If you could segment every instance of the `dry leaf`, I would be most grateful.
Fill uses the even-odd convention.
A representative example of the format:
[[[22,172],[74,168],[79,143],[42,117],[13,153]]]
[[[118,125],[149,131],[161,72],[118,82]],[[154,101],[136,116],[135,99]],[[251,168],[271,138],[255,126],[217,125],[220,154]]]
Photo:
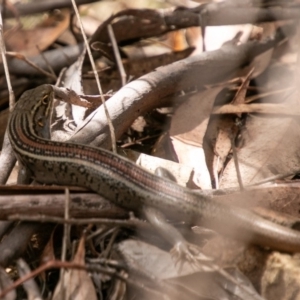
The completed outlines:
[[[69,300],[81,300],[86,299],[93,300],[97,300],[96,292],[91,278],[85,270],[71,269],[69,270],[64,270],[63,274],[63,278],[61,278],[56,287],[52,300],[64,300],[62,299]],[[83,237],[80,241],[77,251],[73,261],[75,263],[84,265],[85,261],[84,259],[85,255],[85,238]]]
[[[131,270],[137,270],[142,273],[150,275],[158,280],[163,280],[167,283],[163,292],[167,293],[170,299],[182,299],[183,296],[188,299],[198,297],[195,299],[224,299],[228,300],[233,299],[251,299],[239,287],[223,276],[211,270],[209,264],[203,266],[203,271],[187,262],[183,265],[181,270],[175,267],[174,261],[169,253],[151,245],[139,241],[131,240],[127,240],[118,244],[118,249]],[[261,299],[257,294],[248,279],[239,272],[234,269],[230,273],[242,286],[246,286],[258,297],[252,299]],[[237,298],[233,298],[232,295],[241,296]],[[189,295],[190,291],[193,296]],[[147,298],[146,295],[142,298]]]
[[[287,117],[267,115],[250,115],[247,119],[247,124],[243,134],[243,148],[238,150],[238,158],[239,166],[242,176],[243,183],[247,185],[261,180],[265,178],[279,174],[284,174],[290,172],[299,170],[300,159],[298,150],[300,146],[300,126],[298,121],[292,117]],[[238,187],[235,167],[232,159],[226,167],[221,183],[222,188]],[[294,93],[286,99],[286,105],[300,107],[295,100],[298,100],[298,94]]]
[[[206,164],[205,156],[203,148],[203,141],[214,102],[216,97],[223,88],[224,87],[217,87],[202,91],[192,96],[181,105],[177,109],[172,119],[170,130],[170,134],[173,146],[178,158],[179,163],[194,167],[194,176],[193,180],[196,185],[204,189],[208,189],[211,188],[211,179]]]
[[[43,252],[40,258],[41,265],[48,262],[52,260],[55,260],[55,256],[54,252],[53,241],[55,230],[53,230],[51,234],[50,238],[48,242],[44,248]]]
[[[207,166],[215,188],[219,187],[218,179],[220,172],[224,169],[224,164],[231,150],[232,145],[231,144],[230,134],[234,125],[234,117],[227,115],[220,115],[218,116],[212,116],[209,123],[205,137],[204,150],[205,150],[206,160]]]
[[[118,249],[121,253],[125,260],[136,268],[142,270],[147,273],[151,274],[160,279],[166,279],[175,278],[179,276],[184,276],[195,272],[195,269],[188,263],[183,264],[183,266],[180,270],[176,267],[172,258],[169,252],[164,251],[154,246],[140,241],[134,240],[126,240],[118,244]]]
[[[28,30],[20,29],[7,36],[6,40],[7,48],[11,51],[18,52],[28,57],[37,55],[43,50],[47,48],[68,28],[69,24],[70,14],[69,10],[61,10],[60,14],[48,19],[50,24],[47,24],[47,27],[37,27],[33,29]]]

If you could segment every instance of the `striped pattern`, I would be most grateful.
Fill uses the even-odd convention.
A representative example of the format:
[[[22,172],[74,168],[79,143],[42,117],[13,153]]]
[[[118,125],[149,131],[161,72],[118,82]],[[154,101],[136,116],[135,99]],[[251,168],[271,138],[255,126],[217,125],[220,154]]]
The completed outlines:
[[[96,148],[83,145],[50,141],[49,127],[53,98],[53,91],[51,85],[44,85],[35,89],[25,92],[20,99],[11,115],[9,123],[9,135],[12,146],[19,160],[31,173],[36,180],[43,183],[54,183],[62,185],[75,185],[89,188],[113,202],[123,207],[140,212],[144,206],[156,208],[171,216],[186,220],[190,222],[197,222],[200,218],[204,224],[222,233],[241,239],[286,251],[300,251],[300,233],[265,220],[250,212],[236,207],[227,206],[215,201],[204,195],[182,187],[173,182],[156,176],[142,169],[130,161],[103,149]]]

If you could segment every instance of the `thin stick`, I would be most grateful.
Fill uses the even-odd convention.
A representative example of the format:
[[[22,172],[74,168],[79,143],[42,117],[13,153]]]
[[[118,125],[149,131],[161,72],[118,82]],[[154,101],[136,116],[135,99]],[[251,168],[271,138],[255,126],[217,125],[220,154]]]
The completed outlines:
[[[35,277],[41,273],[44,272],[49,269],[58,268],[66,268],[71,269],[90,270],[95,272],[97,268],[97,272],[106,274],[127,282],[131,281],[121,274],[111,269],[100,267],[102,266],[94,266],[88,267],[84,265],[72,262],[66,262],[58,261],[54,260],[56,261],[50,261],[43,265],[39,267],[30,273],[22,277],[17,280],[11,285],[1,291],[0,295],[0,299],[1,299],[8,293],[23,283],[30,279]]]
[[[59,217],[52,217],[44,215],[35,216],[23,214],[16,214],[8,217],[9,220],[14,221],[20,221],[20,220],[24,221],[45,222],[74,225],[97,224],[104,224],[109,226],[113,226],[134,227],[150,227],[148,223],[141,221],[137,219],[123,220],[116,219],[100,218],[84,218],[76,219],[72,218],[66,219]]]
[[[294,87],[286,87],[288,88],[279,89],[274,91],[270,91],[262,93],[256,94],[258,95],[251,96],[245,99],[245,103],[247,104],[259,99],[266,97],[273,96],[271,95],[276,95],[282,93],[284,93],[288,91],[294,90]]]
[[[234,141],[233,134],[231,138],[230,137],[232,149],[234,162],[235,167],[238,181],[239,187],[242,192],[244,189],[244,188],[243,184],[240,170],[239,165],[237,153],[236,148],[234,142]]]
[[[44,60],[51,74],[52,74],[57,78],[55,73],[51,65],[51,64],[45,55],[43,51],[42,51],[38,45],[36,46],[41,56]]]
[[[52,74],[44,70],[34,63],[25,57],[23,54],[15,52],[7,52],[7,56],[8,55],[15,58],[19,59],[25,62],[33,68],[35,69],[44,75],[51,78],[51,79],[56,80],[57,78],[55,74]],[[44,59],[45,57],[41,54]],[[46,62],[48,63],[47,60]]]
[[[118,69],[120,73],[122,86],[124,86],[126,83],[126,74],[121,58],[119,50],[115,37],[111,24],[108,24],[107,28],[110,39],[113,47],[115,58],[117,63]]]
[[[65,223],[64,224],[64,231],[63,238],[61,261],[66,261],[66,254],[68,246],[69,244],[70,246],[69,240],[70,226],[67,222]],[[70,197],[69,190],[67,187],[65,190],[65,211],[64,216],[65,220],[69,220],[70,216]]]
[[[3,24],[1,11],[2,11],[1,7],[2,7],[0,4],[0,46],[1,56],[3,64],[8,89],[9,93],[9,109],[11,112],[15,104],[15,98],[11,83],[9,73],[9,71],[6,58],[6,51],[3,34]]]
[[[272,176],[266,178],[252,184],[247,185],[246,188],[249,187],[261,185],[263,184],[277,180],[283,179],[287,177],[293,176],[298,173],[300,170],[298,170],[298,172],[296,171],[285,173],[283,174],[279,174]]]
[[[105,100],[100,82],[96,68],[96,67],[92,54],[83,26],[79,13],[78,9],[76,5],[75,0],[71,0],[76,15],[79,23],[81,31],[88,54],[93,71],[101,99],[107,119],[111,137],[112,145],[112,149],[114,153],[117,153],[116,145],[116,141],[114,128],[108,111],[105,102]]]
[[[16,160],[13,150],[8,137],[8,130],[6,129],[3,142],[2,149],[0,157],[0,167],[1,171],[0,178],[0,184],[5,184],[15,164]],[[8,67],[6,57],[6,50],[3,35],[3,24],[1,10],[2,12],[2,5],[0,5],[0,48],[1,56],[2,60],[9,93],[9,111],[13,110],[15,103],[15,98],[10,79]],[[6,227],[10,224],[6,222],[0,222],[0,227],[2,226]]]

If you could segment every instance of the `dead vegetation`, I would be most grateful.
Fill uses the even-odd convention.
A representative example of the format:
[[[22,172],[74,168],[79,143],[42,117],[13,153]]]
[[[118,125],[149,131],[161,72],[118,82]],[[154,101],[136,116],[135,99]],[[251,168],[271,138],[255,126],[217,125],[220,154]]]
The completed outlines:
[[[297,229],[299,222],[299,135],[299,25],[300,1],[234,1],[199,3],[190,1],[78,1],[80,18],[76,16],[72,2],[61,0],[2,5],[3,39],[0,73],[0,139],[3,143],[0,159],[0,238],[0,297],[8,299],[124,299],[140,298],[147,299],[300,299],[299,282],[300,273],[299,254],[281,253],[232,240],[201,227],[190,228],[183,223],[174,224],[190,242],[198,246],[212,261],[197,269],[189,263],[175,264],[168,244],[157,233],[151,225],[99,196],[81,188],[17,184],[17,169],[12,170],[16,160],[5,134],[10,108],[23,92],[43,84],[55,84],[56,102],[53,114],[52,139],[92,145],[109,149],[116,147],[119,154],[126,156],[152,172],[160,165],[169,170],[181,185],[206,191],[220,201],[252,210],[273,222]],[[11,84],[5,75],[5,51]],[[88,48],[81,30],[82,25],[86,34]],[[69,103],[62,103],[58,99],[67,99]]]

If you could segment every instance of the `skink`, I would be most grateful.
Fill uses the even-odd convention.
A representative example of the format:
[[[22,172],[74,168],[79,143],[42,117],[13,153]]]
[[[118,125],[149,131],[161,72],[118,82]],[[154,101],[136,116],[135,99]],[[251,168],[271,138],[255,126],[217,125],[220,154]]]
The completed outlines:
[[[38,182],[50,184],[83,186],[92,190],[118,205],[137,212],[141,211],[144,206],[157,209],[166,215],[195,224],[199,223],[234,238],[288,252],[300,252],[300,232],[268,221],[251,212],[244,209],[223,204],[203,194],[180,186],[175,183],[152,174],[138,166],[134,163],[124,158],[102,149],[79,144],[50,141],[50,120],[54,93],[51,85],[42,85],[32,90],[26,91],[17,103],[10,117],[8,130],[11,143],[18,160],[31,174]]]

